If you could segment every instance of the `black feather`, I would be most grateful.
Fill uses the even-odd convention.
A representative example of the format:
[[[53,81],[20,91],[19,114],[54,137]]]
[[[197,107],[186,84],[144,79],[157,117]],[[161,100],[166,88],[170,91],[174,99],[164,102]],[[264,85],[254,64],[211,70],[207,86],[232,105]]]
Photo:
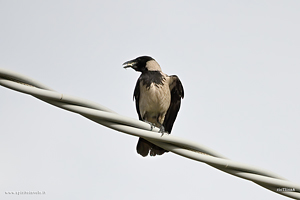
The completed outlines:
[[[139,106],[140,90],[140,83],[141,79],[139,78],[137,81],[134,91],[134,95],[133,96],[135,100],[136,108],[137,113],[138,113],[139,120],[143,120],[140,113]]]
[[[142,73],[139,79],[142,81],[143,85],[145,85],[147,89],[149,89],[152,82],[153,84],[154,82],[155,86],[157,86],[163,84],[163,82],[165,79],[162,74],[158,71],[147,71],[143,73]]]
[[[173,79],[173,81],[172,85],[174,85],[170,92],[171,92],[171,101],[170,106],[166,114],[165,119],[163,123],[166,133],[167,132],[170,134],[174,123],[176,119],[178,112],[180,108],[181,102],[181,98],[185,97],[184,96],[184,92],[182,84],[180,80],[176,75],[173,75],[169,77]]]

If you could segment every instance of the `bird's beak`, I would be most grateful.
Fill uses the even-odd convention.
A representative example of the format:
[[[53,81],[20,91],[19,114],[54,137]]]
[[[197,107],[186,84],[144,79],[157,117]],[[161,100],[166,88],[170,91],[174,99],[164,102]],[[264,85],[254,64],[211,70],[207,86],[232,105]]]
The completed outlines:
[[[136,61],[132,60],[130,61],[126,61],[128,62],[123,63],[123,68],[130,68],[128,67],[134,68],[135,64],[136,66]]]

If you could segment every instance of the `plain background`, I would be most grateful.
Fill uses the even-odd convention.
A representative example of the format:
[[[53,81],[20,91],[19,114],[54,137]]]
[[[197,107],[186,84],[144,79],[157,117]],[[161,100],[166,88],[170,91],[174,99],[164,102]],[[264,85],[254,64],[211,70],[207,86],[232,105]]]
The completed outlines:
[[[300,116],[300,25],[300,1],[261,0],[257,1],[108,1],[34,1],[0,0],[0,67],[26,75],[62,93],[94,101],[126,116],[137,118],[134,103],[132,99],[134,87],[139,74],[132,70],[123,70],[122,63],[142,55],[149,55],[156,59],[165,73],[178,75],[184,85],[185,95],[180,112],[171,133],[207,146],[233,160],[268,170],[299,184],[300,180],[299,144]],[[197,162],[169,153],[159,157],[140,157],[135,150],[137,138],[105,128],[78,115],[52,106],[30,96],[0,86],[0,199],[199,199],[288,199],[250,182],[219,171],[205,164]],[[47,195],[6,195],[5,191],[45,191]]]

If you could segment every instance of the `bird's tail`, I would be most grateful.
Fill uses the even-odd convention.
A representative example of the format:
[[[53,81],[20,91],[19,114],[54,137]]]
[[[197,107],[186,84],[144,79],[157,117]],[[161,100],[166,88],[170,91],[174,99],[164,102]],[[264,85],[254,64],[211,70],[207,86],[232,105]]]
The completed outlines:
[[[157,146],[142,138],[139,138],[139,140],[136,148],[138,153],[144,157],[148,155],[148,154],[150,150],[150,156],[162,155],[163,154],[168,151],[165,150]]]

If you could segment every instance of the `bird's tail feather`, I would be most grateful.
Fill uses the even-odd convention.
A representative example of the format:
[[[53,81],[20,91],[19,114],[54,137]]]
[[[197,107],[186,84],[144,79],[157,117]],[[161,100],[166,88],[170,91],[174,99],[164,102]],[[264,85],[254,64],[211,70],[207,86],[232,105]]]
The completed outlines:
[[[139,138],[139,140],[136,148],[138,153],[144,157],[148,155],[148,154],[150,150],[150,156],[162,155],[164,153],[169,151],[167,151],[157,146],[142,138]]]

